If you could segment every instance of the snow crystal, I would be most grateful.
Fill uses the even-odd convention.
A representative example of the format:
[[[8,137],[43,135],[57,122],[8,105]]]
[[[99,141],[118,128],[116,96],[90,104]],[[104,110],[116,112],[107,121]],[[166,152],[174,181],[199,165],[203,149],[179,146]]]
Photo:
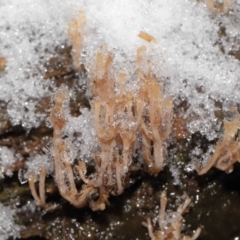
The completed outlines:
[[[20,236],[19,233],[21,229],[21,227],[15,224],[14,221],[14,217],[13,217],[15,213],[14,210],[8,207],[7,207],[0,203],[0,240],[5,240],[9,238],[9,237],[13,237],[14,239]]]
[[[51,158],[47,155],[36,155],[29,157],[26,162],[26,167],[27,165],[28,172],[37,174],[38,175],[40,170],[44,167],[46,168],[47,172],[47,174],[51,174],[53,171],[53,162]]]
[[[67,18],[67,11],[63,11],[63,9],[52,1],[35,1],[29,0],[23,1],[11,0],[7,2],[1,1],[0,10],[1,19],[0,22],[0,56],[6,58],[7,64],[4,74],[1,74],[0,95],[2,101],[8,102],[8,113],[13,125],[21,124],[24,127],[29,129],[33,127],[38,127],[41,121],[45,120],[46,114],[37,112],[38,103],[40,99],[51,94],[48,88],[51,83],[44,79],[45,70],[45,65],[51,57],[55,56],[56,48],[67,42],[66,30],[68,21],[70,17]]]
[[[91,157],[91,153],[97,148],[98,144],[96,138],[96,134],[94,126],[94,121],[93,116],[90,110],[89,110],[85,108],[81,109],[81,115],[78,117],[73,117],[69,116],[68,123],[65,129],[65,131],[67,134],[73,141],[75,148],[75,153],[80,159],[84,159],[90,157]]]
[[[0,178],[2,178],[5,176],[3,175],[12,176],[11,166],[17,161],[15,160],[21,160],[17,158],[15,154],[14,150],[8,148],[4,146],[2,147],[0,147],[0,163],[1,169],[0,174]],[[19,155],[18,157],[20,157]]]
[[[206,152],[203,151],[200,146],[198,146],[193,149],[189,152],[189,157],[191,160],[191,162],[185,167],[185,171],[189,172],[195,169],[196,170],[200,168],[200,167],[204,167],[206,165],[214,151],[215,148],[214,145],[209,144],[208,148]]]
[[[170,171],[172,175],[173,179],[173,185],[180,185],[181,183],[180,176],[180,172],[181,174],[179,167],[173,164],[171,164],[169,168]]]

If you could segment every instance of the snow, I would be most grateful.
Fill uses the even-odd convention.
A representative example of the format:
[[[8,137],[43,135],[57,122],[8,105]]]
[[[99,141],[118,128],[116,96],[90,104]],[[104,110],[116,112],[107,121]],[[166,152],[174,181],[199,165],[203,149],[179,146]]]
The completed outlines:
[[[143,45],[147,46],[147,58],[151,60],[151,67],[160,82],[164,82],[164,90],[166,95],[171,95],[176,102],[186,101],[188,106],[186,111],[181,113],[183,118],[188,120],[188,130],[192,133],[199,131],[210,140],[218,138],[222,123],[214,112],[236,106],[240,100],[239,83],[240,74],[239,61],[233,54],[239,51],[240,35],[240,0],[234,0],[228,14],[212,13],[203,1],[187,0],[122,0],[102,1],[90,0],[86,1],[80,0],[59,1],[49,0],[12,0],[6,1],[0,0],[0,57],[6,58],[7,62],[6,70],[0,73],[0,102],[7,103],[7,110],[12,125],[21,125],[27,130],[39,127],[41,123],[47,121],[49,113],[47,109],[43,112],[38,111],[38,103],[42,98],[53,95],[56,87],[51,79],[45,80],[46,64],[51,58],[57,56],[55,47],[63,47],[70,44],[67,34],[68,23],[82,9],[86,14],[86,24],[84,28],[84,39],[82,53],[80,61],[88,66],[92,65],[97,51],[101,46],[107,46],[108,50],[114,54],[113,68],[116,75],[120,70],[128,73],[126,89],[133,91],[137,91],[139,85],[136,76],[136,50]],[[75,144],[75,153],[82,158],[88,158],[97,146],[96,135],[93,124],[93,116],[91,110],[82,109],[79,118],[68,116],[68,123],[65,132]],[[0,151],[0,162],[3,167],[13,164],[15,157],[13,151],[1,146]],[[37,172],[42,156],[30,156],[27,163],[30,170]],[[148,43],[137,36],[142,30],[156,38],[157,43]],[[85,86],[86,79],[78,79]]]
[[[98,144],[97,140],[96,139],[96,134],[94,126],[94,121],[92,113],[87,108],[83,108],[82,110],[81,108],[81,115],[78,117],[72,117],[68,114],[68,123],[66,127],[65,131],[68,136],[71,136],[71,140],[74,144],[74,148],[73,151],[74,151],[76,156],[77,156],[81,159],[85,159],[91,157],[91,153],[97,148]]]
[[[9,238],[9,237],[13,237],[15,239],[20,236],[19,233],[21,229],[21,227],[14,223],[14,217],[15,211],[9,207],[7,207],[0,203],[0,224],[0,240],[5,240]]]
[[[15,160],[20,160],[22,158],[19,154],[15,154],[15,151],[13,149],[9,149],[9,148],[2,146],[4,147],[0,147],[0,165],[1,169],[0,174],[0,179],[4,177],[4,175],[11,176],[12,176],[11,166],[17,161]]]
[[[47,113],[38,113],[37,106],[39,99],[52,94],[51,81],[43,79],[45,70],[44,64],[55,55],[56,47],[69,42],[67,35],[67,25],[71,18],[75,16],[79,10],[84,10],[86,14],[86,24],[84,32],[84,56],[81,61],[90,63],[101,45],[106,44],[109,50],[115,54],[114,66],[118,72],[123,69],[132,74],[136,69],[135,59],[137,48],[143,44],[148,45],[137,35],[143,30],[157,39],[157,44],[151,43],[148,52],[154,60],[151,64],[154,71],[161,80],[165,82],[167,93],[175,97],[182,95],[187,98],[190,105],[185,117],[189,117],[189,127],[192,132],[200,131],[210,139],[215,138],[219,127],[215,128],[216,119],[214,115],[215,109],[214,105],[215,101],[226,101],[234,104],[239,101],[239,61],[233,56],[227,53],[238,50],[240,31],[238,27],[240,6],[239,1],[235,1],[230,14],[224,15],[211,13],[204,3],[191,0],[147,1],[135,0],[130,2],[126,0],[120,1],[75,1],[35,1],[31,0],[23,1],[10,0],[6,3],[2,1],[0,9],[1,18],[0,25],[0,39],[1,45],[0,54],[7,59],[7,67],[5,73],[1,77],[0,92],[1,100],[8,102],[8,111],[13,125],[20,124],[26,128],[38,127],[41,122],[45,121]],[[137,87],[136,80],[133,76],[129,87],[133,89]],[[196,121],[191,121],[193,113],[199,117]],[[220,29],[224,29],[225,33],[220,37]]]

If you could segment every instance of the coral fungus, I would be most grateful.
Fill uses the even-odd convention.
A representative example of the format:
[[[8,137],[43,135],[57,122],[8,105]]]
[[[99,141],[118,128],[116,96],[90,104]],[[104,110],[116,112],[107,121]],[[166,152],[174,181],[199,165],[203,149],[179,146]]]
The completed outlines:
[[[170,216],[166,216],[170,214],[171,213],[166,213],[166,208],[167,202],[166,191],[161,192],[160,203],[160,208],[158,218],[158,224],[160,229],[155,231],[154,231],[152,223],[150,217],[147,218],[147,221],[142,222],[142,225],[148,228],[148,232],[151,239],[154,240],[193,240],[197,239],[201,232],[201,228],[197,229],[192,237],[185,235],[181,234],[183,223],[183,219],[182,215],[185,213],[187,208],[191,201],[191,200],[188,196],[183,203],[178,207],[176,212],[172,212]]]
[[[233,120],[234,121],[229,121],[225,120],[224,123],[224,136],[217,142],[216,147],[214,153],[210,159],[204,167],[198,170],[198,174],[201,175],[205,174],[212,166],[214,166],[219,169],[227,172],[231,172],[233,169],[233,164],[238,161],[240,161],[240,147],[239,140],[240,139],[236,138],[237,131],[240,125],[240,121],[239,116],[238,117]]]
[[[85,160],[80,160],[76,167],[80,178],[83,182],[82,190],[78,192],[75,182],[75,175],[72,166],[74,160],[70,153],[73,151],[72,142],[66,137],[67,133],[63,131],[68,123],[67,108],[69,97],[68,89],[64,85],[59,89],[55,95],[55,104],[51,111],[50,118],[53,128],[53,151],[55,174],[55,178],[60,194],[72,204],[76,207],[80,208],[84,206],[88,203],[93,210],[104,209],[109,195],[117,195],[122,193],[125,187],[124,180],[129,171],[129,167],[132,162],[134,153],[140,146],[143,156],[144,170],[152,174],[156,175],[162,170],[166,153],[166,140],[170,134],[172,123],[172,99],[163,96],[162,85],[158,83],[151,71],[150,66],[146,74],[141,68],[142,62],[146,51],[146,47],[140,47],[137,51],[136,65],[138,78],[141,86],[137,92],[126,90],[125,83],[128,73],[120,71],[116,78],[111,72],[114,55],[107,50],[105,45],[96,54],[96,58],[88,67],[90,82],[90,87],[93,97],[91,101],[92,110],[94,117],[95,128],[97,140],[99,144],[99,151],[91,153],[95,162],[95,171],[89,178],[85,175],[87,171]],[[69,29],[69,36],[72,42],[73,65],[79,70],[80,48],[82,44],[81,30],[84,22],[84,13],[81,11],[78,17],[70,22]],[[40,173],[40,196],[39,198],[33,184],[37,178],[33,174],[29,175],[29,183],[34,197],[40,205],[45,206],[45,198],[43,194],[46,174],[43,167]],[[142,32],[146,39],[155,40],[151,36]]]

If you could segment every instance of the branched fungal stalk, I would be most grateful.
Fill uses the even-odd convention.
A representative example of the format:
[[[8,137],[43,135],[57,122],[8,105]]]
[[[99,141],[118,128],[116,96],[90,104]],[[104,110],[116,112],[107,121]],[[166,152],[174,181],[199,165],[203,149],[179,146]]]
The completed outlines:
[[[186,211],[191,201],[191,200],[188,196],[185,200],[178,208],[176,212],[172,212],[171,215],[170,220],[167,220],[167,216],[166,211],[167,202],[166,191],[161,192],[160,201],[160,208],[158,218],[158,222],[159,230],[154,230],[150,217],[148,217],[146,221],[142,222],[142,225],[148,228],[148,232],[151,239],[152,240],[193,240],[197,239],[201,232],[201,228],[198,228],[195,232],[192,237],[185,235],[181,234],[183,223],[183,218],[182,216]]]
[[[162,87],[153,77],[151,73],[151,69],[149,69],[148,74],[144,76],[144,74],[139,66],[138,70],[138,74],[142,84],[141,86],[140,95],[142,98],[142,104],[146,105],[145,111],[147,114],[142,118],[141,125],[140,129],[142,134],[142,140],[144,159],[145,170],[155,175],[159,173],[163,166],[164,158],[166,154],[166,146],[165,141],[169,136],[171,132],[172,122],[172,98],[164,98],[162,92]],[[138,49],[137,56],[137,62],[140,67],[143,55],[142,54],[146,51],[146,47],[142,47]]]
[[[43,165],[41,169],[40,168],[39,180],[39,194],[38,194],[36,189],[35,182],[37,181],[37,177],[35,173],[31,173],[31,172],[27,174],[28,176],[28,181],[29,185],[32,195],[37,203],[44,208],[47,208],[45,197],[45,185],[46,173],[46,169]]]
[[[71,144],[69,144],[68,139],[63,139],[62,136],[64,128],[67,122],[65,111],[63,105],[64,101],[68,101],[69,97],[69,94],[66,88],[63,85],[62,88],[56,93],[55,98],[55,105],[52,110],[50,115],[50,119],[52,123],[53,127],[53,147],[54,155],[55,175],[55,179],[61,196],[67,200],[73,205],[78,208],[84,207],[89,200],[91,206],[91,197],[97,190],[93,185],[90,180],[88,181],[85,176],[86,168],[83,162],[80,163],[77,168],[80,176],[86,184],[83,186],[81,191],[77,190],[75,183],[74,175],[70,161],[71,160],[68,153],[69,149],[71,152]],[[102,203],[100,203],[96,207],[96,203],[92,203],[95,207],[94,211],[95,210],[104,208],[106,206]]]
[[[68,35],[72,43],[72,47],[73,49],[72,51],[73,63],[76,69],[81,70],[81,67],[79,63],[80,56],[83,42],[83,36],[82,31],[84,27],[85,23],[85,13],[82,11],[80,11],[77,17],[78,18],[73,18],[70,22],[68,26]]]
[[[206,164],[206,165],[199,169],[198,170],[198,175],[202,175],[209,171],[211,167],[215,167],[219,169],[227,172],[231,172],[233,169],[233,164],[237,162],[240,162],[240,148],[239,137],[236,137],[240,124],[240,120],[238,115],[233,121],[224,121],[224,136],[217,142],[216,147],[214,153],[210,159]]]

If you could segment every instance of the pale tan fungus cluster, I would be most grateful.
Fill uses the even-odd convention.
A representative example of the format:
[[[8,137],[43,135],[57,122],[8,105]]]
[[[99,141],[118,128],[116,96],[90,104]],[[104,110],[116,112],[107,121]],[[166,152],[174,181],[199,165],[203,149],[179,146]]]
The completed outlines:
[[[210,169],[213,166],[219,169],[227,172],[231,172],[233,169],[233,164],[237,162],[240,162],[240,148],[239,137],[237,136],[237,132],[240,126],[240,116],[238,116],[232,121],[230,121],[224,120],[224,134],[223,138],[219,139],[216,145],[216,147],[214,153],[210,159],[206,164],[206,165],[201,168],[199,168],[198,173],[200,175],[207,173]]]
[[[188,196],[183,203],[178,207],[176,212],[171,213],[171,215],[175,217],[170,220],[171,221],[167,220],[167,215],[166,211],[167,201],[166,191],[161,192],[160,201],[160,208],[158,218],[158,223],[159,229],[155,231],[151,220],[149,216],[146,221],[142,222],[142,225],[148,228],[148,232],[151,239],[152,240],[194,240],[198,238],[201,232],[201,228],[198,228],[195,232],[192,237],[182,234],[183,223],[183,219],[184,220],[182,216],[186,211],[191,201],[191,200]]]
[[[172,99],[163,97],[161,85],[157,83],[156,79],[152,76],[150,66],[147,75],[141,69],[141,65],[143,61],[146,48],[143,46],[137,50],[137,56],[136,63],[138,67],[138,76],[141,82],[141,86],[138,94],[133,97],[133,93],[124,91],[124,85],[127,73],[123,72],[119,73],[118,79],[119,85],[119,92],[115,94],[114,89],[116,82],[110,73],[113,55],[106,50],[106,48],[97,52],[95,64],[88,66],[90,81],[90,88],[94,98],[92,104],[95,110],[94,114],[95,118],[95,124],[99,142],[102,144],[102,149],[104,149],[104,142],[108,137],[110,142],[120,135],[123,144],[124,166],[126,167],[127,160],[131,146],[135,141],[138,129],[142,134],[145,169],[151,173],[156,174],[162,169],[163,163],[163,158],[165,154],[165,141],[170,134],[172,125]],[[79,65],[80,55],[79,48],[74,48],[80,46],[77,44],[80,38],[82,46],[83,33],[84,29],[85,14],[81,11],[77,17],[70,22],[69,29],[76,34],[69,35],[73,48],[72,50],[73,58],[79,58],[78,62],[73,63],[77,69]],[[148,42],[156,42],[156,39],[147,33],[141,31],[138,36]],[[126,123],[116,126],[112,126],[121,119],[113,119],[122,114],[126,119]],[[100,117],[101,112],[106,115],[102,119],[102,125]],[[80,21],[78,25],[76,21]]]
[[[95,172],[89,179],[86,175],[87,173],[85,161],[81,160],[76,167],[79,175],[83,183],[81,190],[77,190],[72,163],[74,162],[69,153],[74,150],[67,137],[63,138],[63,132],[68,121],[64,107],[64,102],[66,106],[69,99],[69,94],[66,88],[62,86],[55,95],[55,104],[51,112],[50,117],[54,132],[53,137],[53,151],[55,171],[55,180],[61,196],[67,200],[76,207],[80,208],[88,204],[94,210],[103,210],[108,202],[109,195],[120,195],[124,190],[124,180],[132,162],[132,157],[136,150],[137,145],[142,148],[144,163],[144,169],[151,174],[158,174],[162,170],[166,153],[166,140],[171,133],[172,121],[172,98],[167,98],[163,96],[162,87],[153,76],[149,67],[148,72],[144,73],[141,68],[146,50],[144,46],[137,50],[136,64],[138,77],[140,82],[140,87],[139,91],[135,93],[125,90],[125,82],[128,75],[125,71],[118,73],[118,80],[114,79],[111,73],[114,55],[108,51],[106,47],[101,48],[96,54],[96,59],[88,67],[90,82],[90,89],[93,95],[93,99],[91,103],[94,120],[97,139],[100,147],[99,152],[92,153],[95,164]],[[78,70],[80,65],[79,60],[83,37],[81,37],[85,19],[84,13],[80,12],[78,17],[70,22],[69,29],[69,36],[72,42],[72,52],[74,65]],[[29,174],[29,184],[34,197],[41,206],[46,207],[44,191],[46,172],[43,168],[40,172],[39,192],[40,198],[37,194],[34,183],[37,180],[35,174]],[[139,37],[149,42],[156,40],[147,33],[141,32]]]
[[[67,138],[63,139],[63,130],[67,123],[67,119],[63,105],[64,101],[69,101],[69,94],[66,88],[63,87],[56,93],[55,98],[55,105],[52,110],[50,115],[50,119],[53,126],[54,133],[53,138],[54,155],[55,175],[55,180],[57,184],[61,196],[67,200],[73,205],[78,208],[85,207],[88,200],[91,206],[91,203],[94,210],[105,208],[101,206],[104,203],[100,203],[95,207],[96,202],[90,199],[93,195],[97,192],[91,181],[87,180],[85,176],[86,170],[85,162],[81,161],[76,167],[81,178],[85,183],[80,191],[78,191],[75,183],[75,179],[73,170],[71,164],[72,160],[70,156],[70,152],[73,151],[72,145]]]

